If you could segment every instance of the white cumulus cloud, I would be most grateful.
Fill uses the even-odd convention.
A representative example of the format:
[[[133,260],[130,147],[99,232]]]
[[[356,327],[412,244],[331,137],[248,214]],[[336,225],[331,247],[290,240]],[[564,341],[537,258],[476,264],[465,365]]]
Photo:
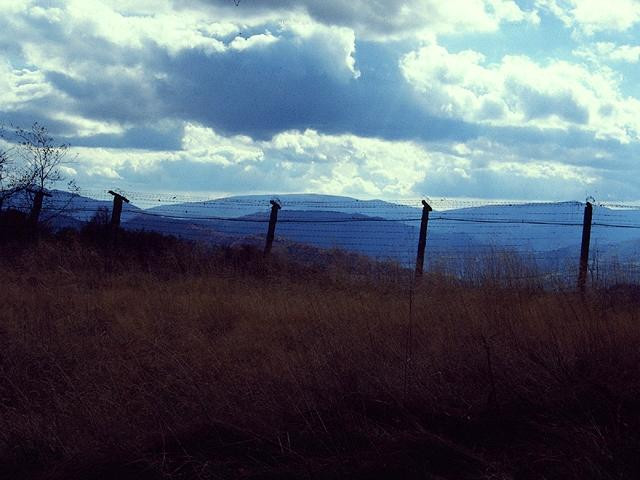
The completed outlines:
[[[452,53],[433,42],[405,55],[399,63],[406,79],[421,94],[426,108],[434,113],[492,125],[513,126],[534,126],[540,128],[558,128],[579,127],[593,132],[599,138],[615,138],[623,142],[638,140],[640,133],[640,100],[623,95],[620,88],[620,78],[610,68],[600,67],[595,69],[561,60],[555,60],[539,63],[525,56],[504,56],[500,62],[489,63],[481,53],[470,50]]]
[[[617,62],[636,63],[640,62],[640,45],[618,45],[612,42],[597,42],[592,45],[584,45],[574,50],[573,54],[597,63],[597,62],[608,61]]]
[[[604,31],[625,31],[640,22],[640,3],[636,0],[609,0],[605,2],[601,0],[536,0],[536,6],[551,13],[556,16],[566,25],[588,35]]]

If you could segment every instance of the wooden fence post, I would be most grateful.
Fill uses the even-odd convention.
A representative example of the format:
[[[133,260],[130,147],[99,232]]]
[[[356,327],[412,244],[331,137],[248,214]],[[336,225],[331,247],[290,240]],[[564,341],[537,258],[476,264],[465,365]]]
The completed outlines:
[[[113,228],[117,228],[120,226],[121,216],[123,205],[123,201],[129,204],[129,200],[125,197],[109,189],[108,193],[114,196],[113,202],[113,206],[111,220],[111,225]]]
[[[585,293],[587,274],[590,242],[590,238],[592,221],[592,214],[593,208],[591,203],[587,201],[584,212],[583,227],[581,249],[578,282],[578,289],[583,294]]]
[[[281,209],[281,205],[275,200],[270,200],[270,204],[272,205],[267,236],[266,241],[264,252],[264,256],[268,256],[270,254],[275,234],[275,229],[277,221],[278,213],[279,209]]]
[[[38,190],[29,190],[30,192],[35,194],[32,208],[30,212],[29,218],[29,222],[33,228],[37,225],[42,208],[44,196],[51,197],[52,195],[45,192],[41,189]]]
[[[415,277],[417,278],[421,277],[423,273],[424,259],[428,221],[429,217],[429,212],[433,210],[428,203],[424,200],[421,201],[423,206],[419,238],[416,261],[415,270]]]

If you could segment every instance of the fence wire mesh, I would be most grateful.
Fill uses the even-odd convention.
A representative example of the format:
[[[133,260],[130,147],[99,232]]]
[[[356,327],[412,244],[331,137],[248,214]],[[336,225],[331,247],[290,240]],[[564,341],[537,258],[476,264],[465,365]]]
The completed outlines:
[[[578,202],[521,202],[438,198],[427,200],[434,210],[430,213],[425,258],[425,271],[440,271],[471,278],[475,275],[491,275],[518,280],[539,279],[546,282],[574,283],[577,273],[585,203]],[[364,255],[376,260],[392,261],[407,268],[414,267],[422,212],[422,199],[364,200],[322,195],[281,195],[275,245],[307,245],[321,249],[339,249]],[[266,235],[272,196],[256,195],[215,199],[202,196],[126,191],[117,191],[131,202],[123,204],[121,228],[133,230],[148,230],[208,244],[231,246],[245,243],[262,244]],[[589,268],[591,281],[637,281],[640,277],[640,205],[620,203],[595,203],[594,207]],[[113,197],[107,191],[85,190],[79,193],[56,191],[54,195],[44,199],[40,220],[57,228],[81,228],[89,222],[108,219],[111,213]],[[14,199],[6,206],[29,211],[34,200],[26,194]]]

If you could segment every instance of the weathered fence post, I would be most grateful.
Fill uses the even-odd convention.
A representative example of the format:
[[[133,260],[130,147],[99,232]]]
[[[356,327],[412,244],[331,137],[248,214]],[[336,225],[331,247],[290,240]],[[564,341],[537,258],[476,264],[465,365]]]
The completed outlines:
[[[423,273],[424,259],[428,221],[429,217],[429,212],[433,210],[428,203],[424,200],[421,201],[423,206],[419,238],[415,270],[415,278],[421,277]]]
[[[590,237],[592,221],[592,216],[593,208],[591,203],[587,201],[584,212],[583,227],[581,249],[578,282],[578,289],[583,294],[585,293],[588,264],[590,241]]]
[[[30,225],[33,227],[37,226],[42,208],[44,196],[50,197],[53,195],[46,193],[41,189],[39,190],[29,190],[30,192],[35,194],[33,203],[31,211],[30,210],[29,221]]]
[[[123,201],[129,204],[129,200],[125,197],[109,189],[108,193],[114,196],[113,202],[113,206],[111,220],[111,225],[113,228],[117,228],[120,226],[121,216],[123,205]]]
[[[279,209],[281,209],[281,205],[275,200],[270,200],[270,204],[272,205],[267,236],[266,241],[264,252],[264,256],[268,256],[270,254],[275,234],[275,229],[277,221],[278,213]]]

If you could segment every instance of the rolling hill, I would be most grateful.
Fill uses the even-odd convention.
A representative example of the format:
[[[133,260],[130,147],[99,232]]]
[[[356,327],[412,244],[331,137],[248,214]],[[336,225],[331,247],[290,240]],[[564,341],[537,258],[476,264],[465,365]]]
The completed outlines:
[[[584,204],[576,202],[488,205],[431,212],[429,223],[426,260],[428,268],[443,262],[458,264],[473,262],[488,252],[514,252],[526,255],[544,269],[559,270],[564,265],[576,263],[580,247]],[[421,209],[378,200],[362,200],[341,196],[297,194],[279,196],[281,208],[276,229],[276,242],[306,244],[321,248],[338,248],[367,255],[377,259],[392,259],[408,266],[414,263],[421,213]],[[254,195],[223,198],[209,201],[163,205],[143,210],[131,204],[124,204],[121,226],[134,230],[150,230],[217,245],[231,245],[239,242],[262,243],[267,231],[271,196]],[[595,207],[591,240],[592,256],[603,262],[634,262],[640,252],[640,211]],[[60,191],[52,191],[52,197],[45,199],[43,218],[57,228],[67,227],[78,228],[101,208],[111,210],[111,202],[73,195]],[[26,208],[30,199],[24,197],[14,199],[11,206]]]

